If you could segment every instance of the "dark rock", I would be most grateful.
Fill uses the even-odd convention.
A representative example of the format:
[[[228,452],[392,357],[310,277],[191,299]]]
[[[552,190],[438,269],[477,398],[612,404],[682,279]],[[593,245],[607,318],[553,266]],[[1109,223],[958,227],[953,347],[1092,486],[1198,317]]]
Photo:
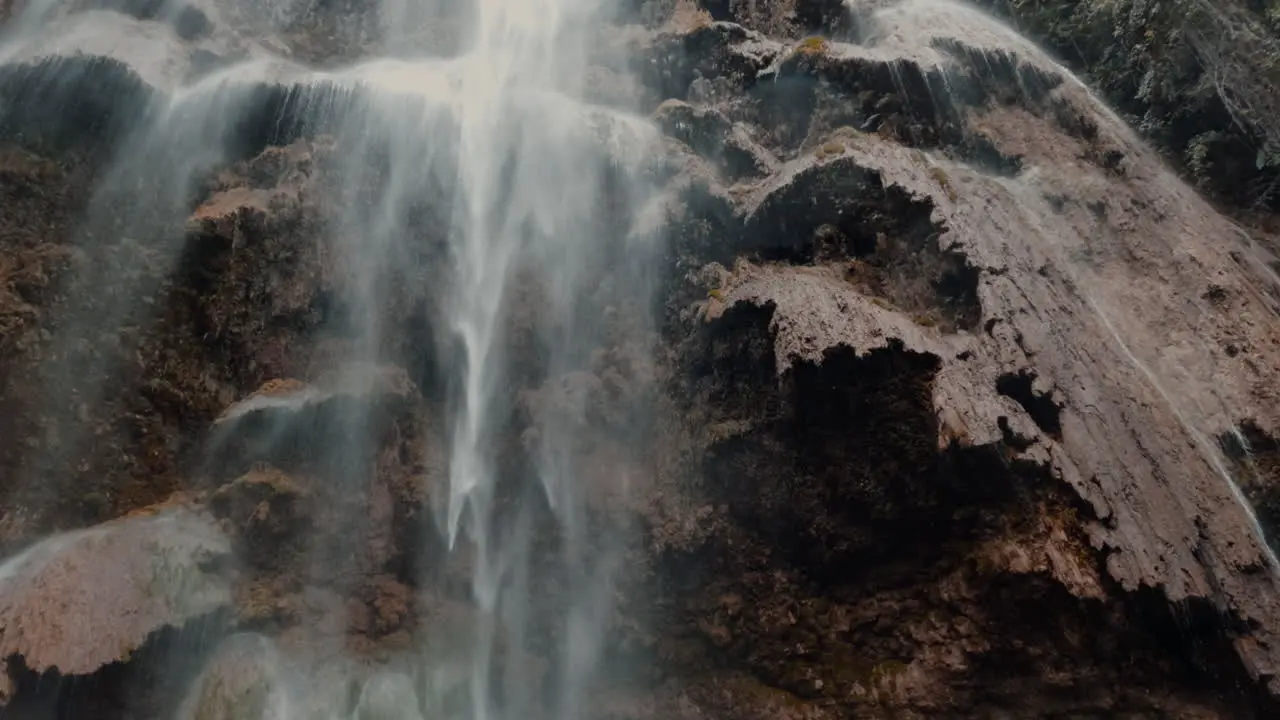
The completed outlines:
[[[133,129],[141,124],[153,100],[154,90],[145,84],[132,69],[113,59],[89,56],[49,58],[30,64],[0,66],[0,138],[26,147],[47,149],[55,152],[84,151],[107,154]]]
[[[218,489],[210,498],[210,506],[215,515],[231,523],[240,539],[239,556],[251,565],[277,567],[288,562],[290,554],[302,549],[294,546],[310,525],[310,509],[306,506],[310,494],[307,489],[295,479],[276,469],[266,466],[257,468]]]
[[[203,11],[192,5],[184,5],[174,13],[172,21],[175,30],[180,37],[187,40],[192,40],[207,34],[212,28],[212,23]]]
[[[666,134],[687,144],[701,156],[712,159],[726,178],[732,180],[744,177],[761,177],[771,169],[765,150],[754,143],[743,128],[734,127],[727,118],[713,110],[699,109],[679,101],[669,101],[662,104],[654,113],[654,119]]]
[[[758,72],[772,63],[782,46],[733,23],[715,22],[696,27],[688,32],[660,33],[648,39],[636,49],[635,70],[646,84],[658,91],[660,97],[684,99],[696,77],[711,80],[723,78],[736,87],[748,86],[753,83]]]

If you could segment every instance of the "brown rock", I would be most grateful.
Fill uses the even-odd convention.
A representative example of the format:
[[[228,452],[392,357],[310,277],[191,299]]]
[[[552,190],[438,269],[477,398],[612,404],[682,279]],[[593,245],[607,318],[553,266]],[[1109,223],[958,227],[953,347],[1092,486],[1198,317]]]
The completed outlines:
[[[139,515],[83,530],[52,536],[6,561],[0,571],[0,654],[21,656],[26,666],[38,671],[56,669],[65,675],[88,675],[108,663],[123,660],[153,632],[166,626],[182,627],[186,622],[230,606],[230,579],[224,575],[230,548],[226,539],[208,517],[187,508],[173,508],[146,515]]]
[[[303,484],[282,471],[263,465],[216,490],[209,498],[209,504],[215,515],[228,521],[236,529],[241,556],[253,564],[275,566],[288,562],[290,554],[299,550],[291,547],[309,527],[309,510],[307,506],[311,493]]]
[[[690,324],[679,369],[694,376],[675,393],[690,441],[676,441],[681,465],[700,468],[659,485],[665,495],[698,482],[703,500],[660,498],[655,516],[694,517],[689,508],[707,508],[696,543],[678,542],[685,522],[654,522],[653,549],[698,565],[709,587],[680,594],[684,624],[770,685],[860,712],[986,717],[995,712],[1169,712],[1190,717],[1267,716],[1272,701],[1229,710],[1210,689],[1234,672],[1273,685],[1273,634],[1280,631],[1273,556],[1242,497],[1262,505],[1266,458],[1278,419],[1275,398],[1280,357],[1270,350],[1240,361],[1249,348],[1276,347],[1273,257],[1189,191],[1076,85],[1023,45],[972,94],[924,96],[940,72],[958,89],[988,55],[982,49],[904,56],[891,78],[874,68],[918,41],[904,33],[873,49],[829,41],[770,70],[802,97],[785,117],[771,117],[742,102],[713,100],[729,118],[753,118],[772,152],[792,159],[769,179],[729,193],[739,224],[725,223],[722,209],[688,191],[685,209],[709,226],[726,225],[718,243],[678,227],[680,249],[709,263],[705,298],[694,297],[701,328]],[[1228,638],[1208,642],[1231,660],[1212,664],[1195,689],[1152,700],[1135,688],[1172,683],[1174,650],[1153,651],[1144,667],[1114,667],[1118,648],[1149,647],[1171,621],[1167,603],[1190,608]],[[1257,417],[1256,460],[1225,462],[1217,443]],[[1093,673],[1126,678],[1126,687],[1083,693],[1072,711],[1049,700],[1053,686],[1092,687]],[[749,625],[717,609],[709,598],[729,592],[748,596]],[[876,84],[893,80],[912,108],[902,109]],[[1017,597],[1038,597],[1042,618],[1023,617]],[[997,87],[1008,70],[1026,74],[1018,90]],[[837,609],[812,621],[803,608],[811,602]],[[706,177],[686,158],[685,177]]]

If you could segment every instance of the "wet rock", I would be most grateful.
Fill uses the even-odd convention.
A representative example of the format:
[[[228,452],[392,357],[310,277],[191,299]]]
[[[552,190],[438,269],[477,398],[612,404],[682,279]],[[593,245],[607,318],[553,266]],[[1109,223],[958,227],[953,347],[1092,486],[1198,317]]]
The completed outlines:
[[[1218,440],[1232,466],[1233,475],[1253,507],[1266,538],[1274,550],[1280,542],[1280,442],[1269,435],[1252,422],[1247,421],[1240,424],[1237,429],[1221,436]]]
[[[236,529],[237,545],[255,577],[243,590],[255,622],[285,628],[307,623],[308,611],[299,605],[298,590],[310,586],[328,591],[339,590],[351,599],[348,631],[361,642],[380,639],[413,624],[407,589],[391,574],[432,547],[424,533],[430,466],[439,459],[428,445],[432,438],[422,425],[416,388],[400,368],[350,367],[311,386],[295,381],[275,381],[229,409],[214,427],[209,452],[211,470],[215,478],[249,465],[242,475],[212,492],[210,505]],[[338,553],[329,561],[316,566],[312,559],[315,553]]]
[[[335,442],[350,431],[353,418],[362,418],[360,426],[374,438],[380,434],[379,428],[410,411],[419,391],[403,369],[386,366],[352,365],[323,377],[313,385],[291,380],[270,381],[252,395],[228,407],[214,422],[211,453],[220,458],[235,447],[237,463],[293,457],[318,443]]]
[[[355,712],[355,720],[421,720],[423,716],[419,709],[419,701],[412,681],[407,675],[390,673],[378,673],[369,679],[362,688]]]
[[[636,52],[634,78],[616,61],[590,81],[593,99],[649,109],[670,141],[644,172],[666,186],[644,235],[671,240],[659,282],[665,314],[659,332],[585,353],[577,367],[550,369],[528,339],[547,328],[537,290],[515,292],[510,355],[522,359],[502,390],[517,398],[493,440],[504,521],[543,523],[545,507],[510,511],[528,483],[540,425],[574,429],[562,461],[582,478],[587,533],[630,538],[601,670],[662,665],[620,701],[603,689],[602,716],[640,718],[1111,716],[1272,717],[1264,685],[1275,682],[1277,612],[1267,550],[1227,480],[1236,479],[1266,528],[1273,526],[1277,386],[1274,260],[1184,187],[1037,50],[945,3],[913,3],[843,19],[844,2],[690,2],[653,4],[652,30],[619,32]],[[376,189],[350,198],[331,193],[333,139],[299,138],[339,128],[365,96],[319,83],[246,92],[246,120],[230,131],[231,164],[198,187],[174,294],[156,297],[167,318],[148,345],[118,351],[147,379],[144,406],[71,407],[91,430],[120,416],[124,433],[147,428],[148,445],[119,443],[131,457],[171,457],[215,422],[210,504],[235,530],[252,577],[235,594],[241,620],[305,649],[315,639],[376,660],[424,644],[467,666],[470,559],[442,551],[427,499],[445,483],[447,447],[420,407],[448,394],[388,365],[325,377],[345,354],[342,270],[331,220],[347,208],[379,207]],[[434,276],[448,247],[447,218],[414,206],[406,287],[377,310],[391,341],[377,353],[421,379],[436,359],[428,330]],[[23,255],[23,275],[0,290],[17,352],[36,347],[55,270]],[[527,625],[530,658],[510,650],[498,661],[553,668],[545,650],[563,640],[553,612],[572,583],[531,564],[540,600]],[[338,28],[329,17],[284,40],[300,59],[333,62],[364,53],[361,22]],[[403,676],[387,674],[331,704],[345,713],[419,712]],[[211,717],[261,717],[275,695],[251,678],[225,676],[206,704]],[[577,105],[570,110],[627,165],[642,123]],[[645,303],[600,292],[599,314],[622,327]],[[118,512],[157,487],[121,499],[115,475],[93,488],[102,513]],[[465,612],[417,624],[421,596],[446,597]],[[1245,416],[1257,427],[1222,463],[1212,445],[1236,434]],[[557,551],[559,538],[539,529],[529,562]],[[292,543],[304,534],[321,562],[308,566]],[[279,663],[229,660],[262,678]],[[24,515],[5,513],[4,530],[26,533]],[[372,152],[369,186],[386,181]],[[40,118],[10,108],[25,129]]]
[[[12,677],[9,671],[8,662],[0,663],[0,707],[6,707],[13,698],[17,689]]]
[[[327,404],[351,398],[367,398],[372,405],[385,405],[390,412],[400,411],[418,390],[402,368],[363,365],[352,366],[322,378],[312,386],[293,379],[270,380],[248,397],[228,407],[214,423],[220,425],[241,422],[259,415],[279,415],[284,416],[307,412],[324,413]]]
[[[390,670],[371,669],[359,662],[315,650],[314,646],[295,647],[260,634],[242,632],[224,638],[185,693],[176,717],[180,720],[318,720],[362,717],[412,720],[419,717],[415,690],[408,677]]]
[[[713,22],[643,38],[635,52],[636,72],[646,84],[656,90],[660,97],[684,99],[697,78],[712,81],[723,78],[727,87],[740,88],[753,82],[758,72],[769,65],[781,50],[782,45],[733,23]]]
[[[1216,313],[1224,342],[1237,350],[1219,355],[1187,327],[1173,363],[1146,330],[1178,317],[1182,302],[1198,306],[1208,277],[1234,276],[1230,252],[1195,240],[1218,216],[1152,170],[1138,180],[1132,142],[1023,46],[1003,57],[960,44],[896,60],[831,40],[796,45],[764,78],[793,79],[801,100],[776,119],[742,105],[715,104],[726,117],[753,119],[766,146],[790,160],[765,181],[729,194],[735,217],[718,228],[672,226],[686,266],[714,260],[703,277],[685,276],[693,312],[678,312],[691,354],[681,364],[701,379],[689,390],[695,436],[680,463],[698,462],[710,497],[663,504],[677,518],[655,523],[654,545],[710,560],[690,575],[725,577],[687,616],[708,645],[751,660],[754,675],[800,696],[817,693],[932,714],[957,701],[940,699],[971,682],[987,688],[1050,687],[1117,657],[1095,644],[1087,661],[1062,645],[1042,648],[1056,669],[1004,682],[981,674],[1005,662],[1005,631],[943,620],[902,597],[889,613],[941,622],[869,660],[825,644],[833,626],[801,632],[800,612],[780,599],[774,615],[742,628],[715,595],[794,599],[796,588],[742,578],[796,572],[801,584],[833,585],[823,602],[861,594],[839,581],[866,571],[863,587],[901,583],[904,566],[947,572],[957,547],[980,574],[944,592],[997,606],[1048,578],[1055,592],[1100,603],[1125,644],[1160,643],[1168,621],[1139,618],[1152,610],[1136,588],[1151,582],[1199,607],[1240,602],[1213,623],[1234,628],[1242,617],[1271,617],[1265,553],[1204,439],[1229,423],[1238,405],[1276,420],[1266,405],[1275,362],[1267,361],[1239,374],[1208,369],[1275,332]],[[887,464],[864,480],[830,453],[876,435],[881,423],[852,427],[882,410],[894,435],[875,442],[915,469],[935,464],[920,477]],[[1270,682],[1261,642],[1215,644],[1230,661],[1219,670]],[[1194,715],[1227,715],[1196,691],[1161,706]],[[1140,708],[1147,702],[1131,693],[1104,694],[1081,705]],[[1165,246],[1170,232],[1206,266],[1179,265]],[[885,542],[906,521],[914,537],[938,531],[920,556],[906,537]],[[990,60],[993,72],[965,87],[937,89]],[[806,438],[823,436],[816,424],[830,410],[837,434],[807,450]],[[1193,530],[1183,510],[1188,504],[1222,519]],[[1063,607],[1055,621],[1083,629],[1101,618],[1074,615]],[[1142,299],[1128,289],[1153,288],[1153,276],[1183,280]],[[771,83],[756,83],[762,107],[783,107]],[[864,375],[878,380],[848,400],[835,399]],[[1184,494],[1154,490],[1151,477],[1174,478]],[[693,522],[714,529],[687,543],[679,531]],[[1171,668],[1157,661],[1134,684],[1153,682]],[[1214,546],[1203,562],[1170,551]],[[1147,377],[1124,390],[1110,371]],[[1119,517],[1141,504],[1145,529]],[[877,374],[882,366],[909,378],[920,359],[916,383]],[[935,648],[965,647],[967,662],[919,645]],[[1263,313],[1265,298],[1227,312]],[[1107,168],[1116,153],[1126,158],[1124,177]],[[1215,591],[1194,577],[1226,581],[1234,589]],[[1030,624],[1014,645],[1045,635]],[[996,576],[1012,584],[995,594],[987,584]],[[868,447],[854,453],[862,464],[878,456]],[[1211,376],[1225,384],[1211,388],[1192,378]],[[1113,239],[1091,247],[1098,231]],[[1133,397],[1141,409],[1113,401]],[[876,392],[902,394],[879,402]]]
[[[154,96],[154,89],[145,83],[135,71],[120,61],[99,56],[50,57],[28,63],[0,65],[0,96],[5,100],[0,105],[0,138],[29,147],[51,148],[56,151],[76,150],[97,153],[109,152],[142,118]]]
[[[406,628],[412,623],[413,600],[410,588],[392,576],[382,575],[373,578],[366,584],[358,607],[353,614],[352,631],[377,639]]]
[[[21,656],[27,667],[37,670],[56,669],[64,675],[88,674],[109,663],[123,660],[152,633],[164,627],[177,627],[230,606],[229,542],[212,520],[199,512],[179,506],[127,517],[100,526],[53,536],[6,560],[0,570],[0,653]]]
[[[1015,26],[1033,40],[1052,51],[1079,75],[1091,78],[1090,85],[1128,118],[1142,119],[1138,126],[1146,139],[1155,145],[1194,184],[1212,192],[1230,204],[1267,204],[1271,213],[1276,209],[1276,165],[1258,154],[1258,138],[1269,138],[1262,146],[1274,146],[1276,127],[1269,119],[1275,116],[1274,74],[1261,68],[1270,61],[1280,40],[1276,25],[1265,19],[1266,8],[1249,3],[1231,3],[1223,8],[1191,7],[1165,11],[1141,20],[1129,14],[1130,4],[1112,7],[1101,4],[1075,7],[1015,8],[1002,3],[979,2],[980,6]],[[1198,82],[1211,74],[1206,68],[1220,64],[1236,69],[1216,81],[1222,92],[1197,93]],[[1150,33],[1154,35],[1190,37],[1170,54],[1141,42]],[[1241,123],[1221,122],[1238,103],[1254,108]],[[1227,36],[1242,38],[1238,42],[1222,43]],[[1142,91],[1161,86],[1159,93]]]
[[[280,672],[282,661],[269,638],[254,634],[242,633],[231,636],[221,643],[189,690],[177,715],[180,720],[283,720],[288,703],[283,701]]]
[[[96,6],[102,9],[120,12],[142,20],[159,20],[168,22],[181,39],[192,40],[208,33],[212,27],[212,23],[204,11],[192,4],[185,2],[172,3],[165,0],[97,0],[90,3],[90,7]]]
[[[184,39],[189,40],[195,39],[204,35],[210,31],[212,24],[207,15],[197,7],[188,5],[181,8],[177,13],[172,22],[177,34]]]
[[[656,110],[653,117],[666,134],[687,144],[701,156],[715,162],[725,177],[731,181],[740,177],[758,177],[768,173],[770,162],[767,152],[751,139],[744,128],[733,126],[727,118],[713,110],[695,108],[687,103],[672,100],[664,103]]]
[[[309,524],[309,491],[291,476],[268,466],[255,469],[216,490],[209,499],[210,506],[215,515],[231,522],[236,528],[240,546],[240,556],[252,565],[263,566],[276,566],[289,561],[290,545]]]
[[[1051,474],[1044,453],[1003,443],[998,434],[982,431],[993,415],[971,415],[963,443],[935,436],[945,427],[933,413],[956,406],[954,393],[963,393],[988,411],[1018,418],[1013,401],[937,369],[951,341],[894,321],[893,314],[833,282],[811,281],[797,268],[793,276],[770,285],[777,301],[756,306],[749,301],[754,269],[725,294],[730,307],[706,326],[705,364],[693,366],[706,383],[692,404],[712,417],[700,421],[708,445],[701,470],[711,505],[697,514],[698,525],[713,529],[695,551],[666,543],[705,590],[689,593],[686,620],[708,645],[739,659],[780,696],[830,707],[936,714],[971,703],[956,696],[977,687],[999,707],[1039,707],[1040,700],[1014,701],[1010,695],[1067,681],[1089,666],[1116,662],[1113,651],[1091,643],[1082,653],[1044,637],[1070,637],[1105,622],[1125,638],[1121,647],[1151,646],[1143,612],[1114,606],[1083,526],[1088,513]],[[1152,708],[1215,716],[1195,692],[1150,703],[1139,695],[1103,691],[1074,706]],[[1062,599],[1045,628],[1031,618],[1013,621],[1022,591]],[[690,700],[705,710],[745,704],[747,687],[723,692]],[[1033,636],[1042,665],[1025,673],[1007,664]],[[1143,684],[1172,671],[1155,652],[1152,665],[1124,670]],[[1034,422],[1020,418],[1017,433],[1036,437]],[[822,298],[842,297],[848,321]],[[822,338],[840,338],[835,346],[813,355]],[[1081,598],[1105,604],[1077,614]],[[957,605],[989,610],[954,612]]]
[[[9,149],[0,153],[0,202],[6,205],[9,221],[0,233],[0,244],[7,256],[5,277],[0,289],[0,353],[7,355],[28,351],[41,344],[43,334],[38,331],[43,311],[56,298],[58,281],[73,264],[74,251],[64,243],[58,233],[72,223],[68,216],[83,199],[82,172],[60,166],[47,158],[23,150]]]
[[[838,0],[797,0],[793,2],[752,2],[748,0],[709,0],[703,4],[723,8],[717,13],[743,25],[775,37],[795,37],[803,35],[823,35],[840,34],[847,26],[850,13],[849,4]]]

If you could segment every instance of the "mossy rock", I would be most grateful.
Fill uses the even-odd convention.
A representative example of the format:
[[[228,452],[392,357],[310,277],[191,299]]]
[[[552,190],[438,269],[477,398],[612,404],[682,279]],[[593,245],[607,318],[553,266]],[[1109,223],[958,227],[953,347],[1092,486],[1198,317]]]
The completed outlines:
[[[819,36],[811,36],[801,41],[796,48],[796,52],[807,55],[825,55],[831,47],[827,39]]]

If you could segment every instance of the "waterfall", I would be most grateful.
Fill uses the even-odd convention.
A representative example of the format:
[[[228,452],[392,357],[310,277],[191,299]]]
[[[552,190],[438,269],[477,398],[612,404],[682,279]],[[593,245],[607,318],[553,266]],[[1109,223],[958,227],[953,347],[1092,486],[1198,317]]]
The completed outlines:
[[[432,47],[415,47],[403,24],[416,15],[438,13],[446,4],[386,2],[380,13],[398,53],[321,71],[275,53],[269,41],[251,40],[243,59],[205,74],[190,74],[188,46],[161,24],[173,13],[133,19],[114,13],[64,15],[57,3],[41,0],[21,6],[2,56],[12,64],[38,62],[80,51],[118,59],[153,88],[103,184],[83,222],[82,234],[117,232],[142,236],[171,233],[191,192],[218,165],[263,147],[263,138],[243,134],[255,122],[277,143],[318,131],[335,136],[340,210],[327,232],[337,268],[348,366],[359,368],[385,361],[388,344],[399,342],[384,315],[395,287],[433,285],[435,312],[424,331],[438,349],[439,383],[447,389],[448,481],[435,504],[446,546],[470,565],[474,624],[448,662],[465,662],[469,701],[453,713],[477,720],[525,717],[545,670],[555,679],[548,705],[559,718],[575,718],[602,639],[619,542],[588,532],[583,479],[565,459],[575,440],[572,427],[545,422],[528,451],[532,467],[499,468],[499,432],[518,404],[512,364],[538,364],[549,382],[583,368],[610,329],[609,302],[650,304],[649,266],[657,239],[631,219],[649,195],[641,166],[657,136],[644,120],[582,100],[590,28],[609,7],[605,0],[474,0],[460,54],[439,58]],[[339,429],[315,455],[357,497],[375,450],[369,407],[356,404],[334,421]],[[534,604],[542,600],[548,583],[560,583],[560,606],[540,609],[559,629],[550,669],[499,657],[503,648],[522,647]],[[81,328],[120,322],[152,288],[135,287],[132,292],[94,300],[57,341],[71,349]],[[428,278],[404,273],[424,251],[421,228],[410,228],[412,215],[426,207],[447,247]],[[284,417],[268,437],[283,438],[289,416],[313,397],[257,398],[227,414],[222,427],[262,410]],[[533,357],[512,357],[508,343],[513,315],[533,303]],[[556,560],[531,569],[530,546],[548,509],[555,519]],[[207,7],[214,31],[194,43],[220,52],[231,44],[223,21],[233,17],[230,4]],[[119,207],[151,206],[122,228],[107,221]],[[71,402],[70,391],[54,384],[44,391],[51,406]],[[169,241],[157,261],[177,264],[183,248]],[[271,6],[275,18],[306,12],[304,8]],[[366,373],[348,374],[347,385],[373,382]],[[264,117],[261,102],[274,96],[278,103]],[[498,666],[505,668],[500,687],[492,683]]]
[[[94,717],[105,695],[121,716],[191,720],[560,720],[798,716],[1175,713],[1158,704],[1176,666],[1207,696],[1248,673],[1274,684],[1277,496],[1249,473],[1275,460],[1275,258],[1200,196],[1083,82],[1027,37],[967,3],[937,0],[0,0],[0,197],[21,206],[9,224],[0,205],[0,435],[0,545],[0,712]],[[1140,615],[1161,597],[1206,614],[1180,642]],[[1234,653],[1251,668],[1196,676],[1193,663]],[[1041,601],[1073,642],[1036,629]],[[1133,642],[1145,663],[1125,662],[1120,643]],[[1061,691],[1081,666],[1079,699]]]

